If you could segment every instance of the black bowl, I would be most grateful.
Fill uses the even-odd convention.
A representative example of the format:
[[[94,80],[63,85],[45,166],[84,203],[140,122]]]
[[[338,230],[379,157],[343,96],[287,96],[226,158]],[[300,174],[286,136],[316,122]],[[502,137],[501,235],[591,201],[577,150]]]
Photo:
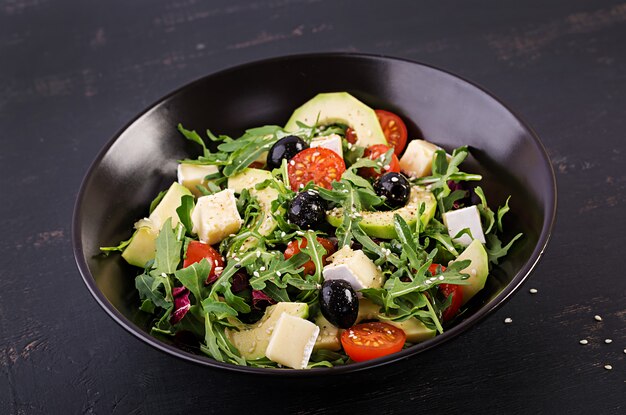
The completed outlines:
[[[177,90],[154,104],[114,136],[97,157],[85,177],[76,203],[73,221],[73,239],[75,256],[82,276],[92,294],[108,314],[128,331],[147,343],[169,354],[204,365],[250,373],[278,374],[295,376],[352,372],[392,362],[431,348],[458,335],[492,312],[517,290],[536,264],[546,247],[555,217],[556,187],[554,173],[544,147],[530,127],[494,96],[474,84],[439,69],[409,61],[385,57],[348,54],[316,54],[259,61],[212,74]],[[117,255],[107,258],[99,256],[99,247],[115,245],[130,236],[134,221],[145,215],[152,198],[174,180],[177,160],[198,155],[198,148],[181,137],[175,127],[181,122],[186,128],[238,136],[247,128],[268,124],[284,125],[294,109],[319,92],[347,91],[372,107],[391,110],[406,120],[410,138],[426,138],[449,150],[464,144],[470,145],[471,157],[464,163],[464,170],[483,174],[483,185],[491,206],[503,205],[507,195],[511,195],[511,211],[506,220],[507,240],[518,232],[525,233],[501,264],[494,269],[485,288],[469,302],[467,311],[444,334],[384,358],[330,369],[294,370],[248,368],[217,362],[203,355],[190,353],[149,335],[150,316],[138,310],[139,300],[134,287],[135,268],[129,266]]]

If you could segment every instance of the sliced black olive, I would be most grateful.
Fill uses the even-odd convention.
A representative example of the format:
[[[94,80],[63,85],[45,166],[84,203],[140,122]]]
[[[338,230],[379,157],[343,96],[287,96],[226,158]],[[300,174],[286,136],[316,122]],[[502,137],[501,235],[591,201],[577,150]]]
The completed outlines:
[[[357,295],[350,283],[345,280],[339,279],[334,280],[328,280],[323,283],[319,297],[320,309],[323,315],[329,322],[338,327],[346,329],[354,325],[358,316],[359,304]]]
[[[385,205],[387,208],[394,209],[405,206],[409,199],[411,188],[410,184],[406,177],[400,173],[393,172],[389,172],[384,174],[374,182],[373,186],[377,195],[385,198]]]
[[[290,136],[284,137],[276,142],[270,149],[267,156],[267,167],[271,170],[280,167],[283,159],[289,160],[298,153],[305,149],[309,148],[308,144],[300,138],[294,135]]]
[[[316,229],[325,223],[325,214],[327,207],[326,201],[322,199],[318,192],[312,190],[308,190],[299,193],[295,196],[290,205],[287,215],[290,222],[304,229]]]

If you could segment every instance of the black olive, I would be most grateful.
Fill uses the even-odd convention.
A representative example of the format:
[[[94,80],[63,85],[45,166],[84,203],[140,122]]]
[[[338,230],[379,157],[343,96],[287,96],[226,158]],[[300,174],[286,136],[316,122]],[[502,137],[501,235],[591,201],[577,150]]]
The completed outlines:
[[[321,289],[319,302],[321,311],[323,315],[329,322],[338,327],[346,329],[354,325],[358,316],[359,302],[356,293],[348,281],[340,279],[328,280],[324,282]]]
[[[296,195],[290,205],[287,215],[290,222],[304,229],[315,229],[320,227],[325,221],[327,205],[326,201],[322,199],[318,192],[311,190],[307,190]]]
[[[392,172],[387,172],[377,179],[373,185],[375,191],[377,195],[385,198],[385,207],[393,209],[405,206],[409,199],[411,188],[410,184],[406,177],[400,173]]]
[[[308,144],[300,138],[292,135],[292,136],[283,137],[272,146],[268,152],[266,165],[271,170],[280,167],[283,159],[289,160],[303,150],[309,148]]]

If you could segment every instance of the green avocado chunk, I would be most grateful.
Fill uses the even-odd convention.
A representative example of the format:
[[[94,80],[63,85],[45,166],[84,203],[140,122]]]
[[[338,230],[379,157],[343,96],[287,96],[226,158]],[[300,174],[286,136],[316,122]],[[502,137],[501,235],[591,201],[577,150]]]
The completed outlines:
[[[308,318],[308,305],[305,303],[280,302],[267,308],[264,315],[257,324],[242,326],[239,331],[227,329],[226,333],[230,341],[239,351],[242,357],[248,360],[252,360],[259,359],[265,356],[266,350],[274,327],[283,312],[295,317]]]
[[[469,285],[462,285],[460,286],[463,292],[463,305],[472,298],[472,297],[484,287],[489,271],[489,264],[487,252],[481,242],[475,238],[459,256],[455,261],[471,260],[470,265],[460,272],[470,274],[470,277],[465,281],[469,282]]]
[[[403,217],[409,226],[415,226],[420,208],[420,204],[425,203],[425,210],[421,217],[422,224],[426,226],[430,220],[434,217],[436,209],[436,200],[432,193],[424,188],[419,186],[413,186],[411,192],[408,203],[404,207],[390,211],[378,211],[374,212],[366,211],[361,212],[362,219],[360,225],[364,232],[373,237],[384,239],[392,239],[397,238],[397,234],[395,230],[393,218],[396,213]],[[341,225],[343,218],[343,208],[335,208],[327,213],[327,222],[336,228]]]
[[[143,268],[148,261],[154,259],[156,248],[156,239],[159,233],[160,232],[149,226],[141,226],[135,231],[129,244],[122,253],[122,257],[130,264],[139,267]]]
[[[297,109],[293,113],[285,127],[286,131],[295,131],[299,129],[297,122],[301,122],[309,126],[316,125],[325,125],[337,123],[348,125],[353,129],[357,136],[356,145],[367,147],[376,144],[388,144],[374,110],[346,92],[335,92],[333,93],[320,93]]]
[[[154,259],[156,247],[156,239],[163,224],[167,219],[171,218],[172,227],[175,227],[179,222],[179,218],[176,210],[181,204],[182,197],[186,195],[192,195],[189,189],[178,183],[174,182],[156,207],[150,215],[148,219],[142,219],[135,224],[136,230],[133,235],[130,243],[123,252],[122,256],[129,264],[143,268],[148,261]]]
[[[366,320],[378,320],[392,325],[403,330],[407,337],[407,342],[416,343],[432,338],[436,335],[436,330],[427,328],[421,321],[414,317],[400,322],[386,320],[381,318],[380,307],[370,301],[370,300],[364,298],[359,300],[359,310],[357,319],[357,323]]]

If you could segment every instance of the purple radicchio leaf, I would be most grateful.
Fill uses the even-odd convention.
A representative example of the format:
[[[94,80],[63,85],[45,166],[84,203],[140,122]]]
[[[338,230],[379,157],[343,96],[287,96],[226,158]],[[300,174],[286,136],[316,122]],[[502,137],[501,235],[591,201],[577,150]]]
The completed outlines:
[[[270,305],[276,304],[276,301],[263,292],[259,290],[252,290],[252,302],[255,309],[263,310]]]
[[[241,270],[235,273],[232,277],[231,284],[231,289],[233,293],[238,293],[248,288],[249,284],[249,277],[245,271]]]
[[[190,308],[190,303],[189,296],[190,292],[187,288],[183,287],[173,287],[172,293],[174,300],[174,309],[172,312],[170,319],[170,323],[173,325],[177,324],[186,314]]]

